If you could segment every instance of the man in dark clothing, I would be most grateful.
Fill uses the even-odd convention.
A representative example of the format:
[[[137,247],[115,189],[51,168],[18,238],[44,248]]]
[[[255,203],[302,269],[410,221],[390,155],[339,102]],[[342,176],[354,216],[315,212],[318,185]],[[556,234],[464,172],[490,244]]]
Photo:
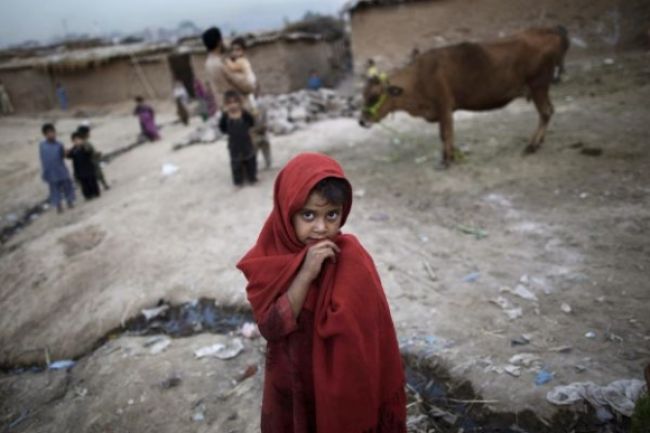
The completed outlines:
[[[90,142],[90,127],[86,125],[81,125],[77,128],[77,132],[80,134],[85,146],[92,150],[93,154],[93,161],[95,168],[95,173],[97,180],[102,186],[106,190],[110,189],[110,187],[105,179],[105,177],[101,165],[102,153],[98,151]]]
[[[256,153],[251,136],[251,130],[255,123],[252,115],[247,111],[243,109],[241,96],[236,91],[229,91],[225,93],[224,100],[225,109],[219,123],[219,127],[222,132],[228,136],[228,147],[230,155],[233,181],[236,186],[243,186],[244,180],[244,176],[252,184],[257,182],[257,170]]]
[[[67,168],[64,162],[65,151],[63,145],[56,140],[56,130],[52,124],[45,124],[42,128],[42,132],[46,139],[39,144],[39,153],[42,169],[42,180],[48,183],[50,192],[49,199],[52,206],[56,207],[59,213],[63,212],[62,199],[62,191],[69,208],[74,207],[75,195],[74,188]]]
[[[73,147],[67,152],[67,157],[73,160],[74,175],[81,187],[84,198],[88,200],[100,196],[100,191],[96,176],[96,170],[93,158],[94,154],[93,149],[86,145],[80,133],[76,132],[72,134]]]

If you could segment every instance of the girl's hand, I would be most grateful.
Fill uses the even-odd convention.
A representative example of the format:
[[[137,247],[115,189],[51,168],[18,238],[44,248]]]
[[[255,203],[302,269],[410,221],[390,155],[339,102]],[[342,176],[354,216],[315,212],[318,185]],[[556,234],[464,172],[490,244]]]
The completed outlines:
[[[309,248],[301,268],[300,273],[306,280],[310,282],[317,278],[321,270],[323,262],[327,259],[331,259],[336,264],[336,254],[340,252],[340,248],[335,243],[330,240],[324,240],[313,245]]]

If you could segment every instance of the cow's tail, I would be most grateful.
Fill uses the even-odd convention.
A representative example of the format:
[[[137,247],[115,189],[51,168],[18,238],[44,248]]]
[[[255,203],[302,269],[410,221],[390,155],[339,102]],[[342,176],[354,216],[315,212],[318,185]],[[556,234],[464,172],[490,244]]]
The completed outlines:
[[[557,83],[561,80],[561,76],[565,71],[564,59],[568,50],[570,46],[570,42],[569,35],[567,28],[562,25],[557,25],[554,30],[559,35],[561,40],[561,44],[559,48],[559,52],[557,54],[553,77],[553,82]]]

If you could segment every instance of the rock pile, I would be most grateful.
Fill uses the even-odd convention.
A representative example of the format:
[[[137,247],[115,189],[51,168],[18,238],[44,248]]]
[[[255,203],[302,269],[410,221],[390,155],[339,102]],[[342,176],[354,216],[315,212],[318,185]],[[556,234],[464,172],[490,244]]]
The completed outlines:
[[[308,123],[332,118],[347,117],[353,117],[357,115],[357,111],[360,104],[356,97],[342,95],[330,89],[321,89],[317,91],[302,90],[288,94],[276,95],[267,95],[259,98],[258,102],[261,109],[266,110],[268,130],[272,133],[278,135],[288,134],[292,132],[305,127]]]

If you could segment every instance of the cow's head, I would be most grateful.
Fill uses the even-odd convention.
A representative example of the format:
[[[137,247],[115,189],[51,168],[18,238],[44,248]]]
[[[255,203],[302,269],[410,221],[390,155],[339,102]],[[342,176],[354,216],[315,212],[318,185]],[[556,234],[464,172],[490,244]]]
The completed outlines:
[[[385,76],[375,76],[367,80],[363,93],[363,104],[364,104],[359,122],[360,126],[369,127],[374,123],[381,121],[385,116],[393,110],[394,106],[394,98],[399,97],[403,92],[403,88],[390,84]]]

